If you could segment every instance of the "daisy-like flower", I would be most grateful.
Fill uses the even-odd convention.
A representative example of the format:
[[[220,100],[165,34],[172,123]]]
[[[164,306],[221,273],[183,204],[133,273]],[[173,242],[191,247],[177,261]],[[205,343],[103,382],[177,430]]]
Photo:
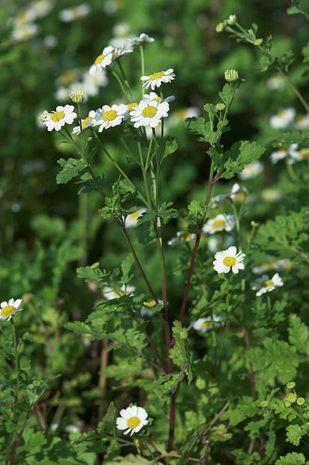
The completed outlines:
[[[144,300],[143,305],[141,309],[141,316],[152,316],[157,312],[153,310],[152,309],[158,306],[159,303],[162,307],[162,303],[161,299],[157,304],[156,300],[152,299],[153,300],[145,301]]]
[[[179,231],[176,233],[176,237],[175,237],[168,241],[168,245],[170,246],[174,246],[177,245],[181,243],[187,243],[192,241],[195,240],[196,236],[196,234],[185,231]]]
[[[96,114],[97,113],[93,110],[91,110],[86,118],[82,119],[81,120],[81,126],[79,125],[74,127],[72,133],[78,135],[84,130],[92,126],[93,121]]]
[[[299,129],[300,130],[309,128],[309,114],[304,114],[306,115],[300,115],[296,117],[294,125],[295,129]]]
[[[231,271],[235,274],[238,274],[239,270],[243,270],[245,267],[243,261],[245,257],[245,254],[241,252],[242,251],[237,252],[237,248],[234,246],[230,246],[229,248],[223,251],[217,252],[215,255],[215,259],[213,262],[214,268],[217,273],[227,273]]]
[[[90,68],[89,73],[92,75],[96,75],[94,74],[100,73],[101,70],[104,69],[112,63],[114,55],[114,51],[115,51],[114,47],[110,46],[104,48],[101,54],[97,56],[93,64]]]
[[[241,173],[239,173],[239,176],[241,180],[247,180],[255,178],[257,176],[263,172],[263,164],[259,161],[255,160],[257,161],[252,162],[245,166],[245,167]]]
[[[272,292],[275,288],[283,286],[283,282],[279,274],[275,273],[272,277],[273,278],[270,278],[266,275],[262,277],[260,282],[259,285],[260,289],[256,292],[256,296],[260,296],[268,292]],[[256,290],[256,287],[254,287],[254,290]]]
[[[116,420],[116,425],[118,430],[124,431],[124,435],[130,433],[131,437],[135,433],[139,432],[143,426],[147,425],[148,421],[147,419],[148,415],[145,409],[134,405],[120,411],[120,416]]]
[[[146,209],[145,208],[141,208],[136,211],[126,216],[125,223],[125,227],[128,228],[133,228],[138,226],[138,221],[146,211]]]
[[[39,28],[36,24],[32,23],[25,23],[27,24],[22,24],[15,26],[11,34],[11,39],[16,42],[21,41],[25,41],[38,34],[39,30]]]
[[[96,114],[93,121],[93,126],[99,126],[98,132],[102,132],[105,129],[109,129],[109,128],[117,126],[121,124],[124,118],[127,113],[127,106],[123,104],[118,105],[111,105],[113,106],[105,105],[96,111]]]
[[[67,9],[60,11],[59,16],[60,20],[67,23],[84,17],[88,15],[91,9],[89,5],[85,3],[84,3],[75,7]]]
[[[220,326],[221,321],[222,321],[220,317],[216,315],[213,315],[213,317],[200,318],[197,320],[193,322],[192,327],[196,330],[202,332],[206,332],[212,329]]]
[[[117,289],[110,287],[104,287],[103,290],[103,295],[106,300],[110,300],[117,299],[126,295],[130,295],[134,293],[136,287],[127,285],[122,285],[121,288]]]
[[[283,149],[273,152],[270,156],[270,157],[272,164],[276,164],[279,161],[285,158],[288,154],[289,153],[285,150]]]
[[[77,115],[74,111],[74,105],[66,105],[64,106],[57,106],[55,111],[50,113],[46,113],[43,122],[47,128],[49,132],[53,130],[58,131],[66,124],[72,124]]]
[[[219,214],[215,217],[207,221],[207,223],[203,225],[203,231],[204,233],[213,234],[217,232],[224,231],[230,232],[234,227],[235,225],[235,220],[234,215]]]
[[[7,320],[9,321],[17,312],[21,310],[20,308],[21,302],[22,304],[22,299],[18,299],[14,300],[12,297],[8,302],[4,301],[1,303],[0,308],[0,320]]]
[[[233,199],[231,200],[237,199],[235,198],[243,192],[243,191],[238,183],[235,183],[229,192],[225,194],[220,194],[212,198],[210,204],[212,206],[214,206],[219,203],[227,199]]]
[[[253,268],[253,273],[258,274],[268,272],[273,270],[277,270],[290,271],[292,267],[292,262],[288,259],[282,259],[280,260],[272,260],[265,262],[258,266],[254,267]]]
[[[296,112],[294,108],[288,108],[278,112],[277,114],[272,116],[270,119],[270,124],[272,128],[279,129],[285,128],[287,127],[293,122],[295,115]]]
[[[175,75],[174,70],[171,68],[165,71],[159,71],[152,74],[143,76],[140,79],[145,83],[143,84],[146,89],[150,88],[153,90],[158,87],[160,87],[162,83],[168,83],[175,79]]]
[[[134,46],[138,46],[143,44],[144,43],[151,43],[155,41],[156,40],[145,33],[141,33],[140,35],[132,38],[132,43]]]
[[[290,163],[294,163],[299,161],[308,160],[309,160],[309,148],[306,148],[298,149],[298,144],[292,144],[289,149],[290,161]]]
[[[272,203],[273,202],[277,202],[282,199],[282,194],[279,190],[270,188],[268,189],[263,189],[261,193],[261,198],[266,202]]]
[[[145,96],[145,98],[140,102],[136,108],[132,110],[130,114],[130,118],[133,123],[135,128],[139,128],[141,126],[155,128],[159,125],[161,119],[168,117],[169,107],[169,103],[165,101],[161,102],[156,100],[149,100],[149,96]]]

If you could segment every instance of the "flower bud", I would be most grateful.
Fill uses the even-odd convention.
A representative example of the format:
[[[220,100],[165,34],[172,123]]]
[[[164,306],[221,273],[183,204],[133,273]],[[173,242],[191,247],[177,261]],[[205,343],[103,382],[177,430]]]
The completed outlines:
[[[80,88],[81,89],[77,89],[71,92],[70,92],[69,96],[73,103],[83,103],[86,99],[85,100],[85,95],[84,90]]]
[[[294,381],[289,382],[286,386],[288,390],[289,388],[290,390],[295,388],[296,385]]]
[[[225,80],[228,82],[233,82],[237,81],[239,77],[238,72],[238,71],[234,69],[230,69],[225,71]]]
[[[260,39],[256,39],[254,43],[255,46],[258,46],[262,44],[263,43],[263,39],[259,38]]]
[[[300,406],[301,406],[305,403],[305,399],[301,397],[300,396],[297,400],[297,404]]]
[[[225,109],[225,104],[223,103],[217,103],[216,106],[216,110],[221,111]]]
[[[222,23],[218,23],[216,26],[215,30],[219,33],[223,31],[224,28],[224,24]]]
[[[289,395],[288,393],[285,399],[288,403],[292,404],[292,403],[296,402],[297,398],[297,395],[293,393],[289,393]]]

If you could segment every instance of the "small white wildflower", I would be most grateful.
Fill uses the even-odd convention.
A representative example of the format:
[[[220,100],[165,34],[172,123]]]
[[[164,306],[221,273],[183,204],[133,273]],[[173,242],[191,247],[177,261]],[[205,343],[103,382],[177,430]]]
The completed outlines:
[[[280,74],[276,74],[272,76],[267,80],[266,84],[269,90],[277,90],[283,87],[284,83],[284,79]]]
[[[136,211],[126,216],[125,223],[125,227],[128,228],[133,228],[138,226],[138,221],[146,211],[146,209],[145,208],[141,208]]]
[[[260,296],[264,294],[265,293],[273,291],[275,288],[283,286],[283,282],[279,274],[275,273],[272,277],[272,278],[267,277],[269,276],[262,276],[261,281],[258,285],[259,289],[256,293],[256,296]],[[256,287],[254,287],[254,290],[256,290]]]
[[[270,126],[276,129],[280,129],[288,127],[293,122],[296,112],[294,108],[288,108],[278,112],[277,114],[272,116],[270,119]]]
[[[123,104],[118,105],[111,105],[113,106],[105,105],[96,111],[96,114],[92,123],[94,127],[95,126],[99,126],[98,132],[102,132],[105,129],[109,129],[109,128],[117,126],[121,124],[124,118],[127,113],[127,106]]]
[[[148,415],[145,409],[141,407],[135,406],[131,406],[127,408],[120,411],[120,416],[117,418],[116,423],[117,429],[124,431],[124,435],[129,433],[131,435],[140,431],[143,426],[147,425],[148,421],[147,419]]]
[[[309,148],[304,148],[300,149],[298,148],[298,144],[292,144],[289,148],[290,163],[293,163],[306,160],[309,160]]]
[[[215,217],[211,219],[208,220],[203,226],[203,231],[204,233],[213,234],[217,232],[224,231],[230,231],[234,228],[235,224],[235,219],[234,215],[219,214]]]
[[[241,270],[245,268],[243,261],[245,257],[245,254],[241,252],[237,252],[237,248],[234,246],[232,246],[227,249],[223,251],[217,252],[215,255],[215,260],[213,261],[214,269],[219,273],[227,273],[231,271],[236,274]]]
[[[276,164],[279,161],[287,157],[288,153],[286,150],[281,149],[274,152],[273,151],[270,157],[272,164]]]
[[[143,76],[140,79],[145,83],[143,84],[146,89],[150,88],[153,90],[158,87],[160,87],[162,83],[169,83],[173,80],[175,79],[175,75],[174,70],[171,68],[165,71],[159,71],[152,74]]]
[[[309,127],[309,114],[304,114],[306,115],[300,115],[295,118],[294,128],[299,130],[308,129]]]
[[[133,294],[135,290],[135,286],[123,285],[118,289],[110,287],[104,287],[102,293],[103,291],[103,295],[106,300],[110,300],[117,299],[124,296]]]
[[[89,72],[92,76],[98,73],[103,69],[104,69],[112,63],[114,56],[114,51],[115,51],[114,47],[110,46],[104,48],[101,54],[97,56],[93,64],[90,68]]]
[[[60,11],[59,16],[60,20],[67,23],[84,17],[88,15],[89,14],[91,9],[89,5],[85,3],[84,3],[74,7]]]
[[[239,178],[242,180],[247,180],[255,178],[257,176],[263,172],[263,164],[259,161],[257,160],[253,162],[245,166],[245,167],[241,173],[239,173]]]
[[[213,315],[213,317],[200,318],[197,320],[193,322],[192,327],[196,330],[202,332],[206,332],[220,326],[221,321],[222,321],[220,317],[216,315]]]
[[[137,107],[130,112],[130,118],[133,123],[135,128],[139,128],[141,126],[154,128],[158,126],[161,119],[167,117],[169,110],[169,105],[167,101],[160,102],[153,100],[149,100],[148,96],[144,96],[146,97],[139,103]]]
[[[196,235],[197,234],[184,231],[179,231],[176,233],[176,237],[169,240],[168,243],[169,246],[173,246],[177,245],[181,243],[187,243],[196,239]]]
[[[229,82],[234,82],[238,80],[239,79],[239,75],[237,70],[233,69],[229,69],[231,70],[226,70],[224,76],[226,81]]]
[[[9,321],[18,311],[23,310],[20,308],[21,302],[22,304],[22,299],[17,299],[15,301],[12,297],[8,302],[4,301],[0,304],[0,320],[5,320]]]
[[[39,28],[36,24],[32,23],[25,23],[27,24],[22,24],[15,26],[11,34],[11,39],[16,42],[20,41],[24,41],[29,39],[33,37],[38,34],[39,30]]]
[[[92,126],[93,121],[95,117],[96,113],[94,110],[92,110],[87,114],[89,115],[85,118],[81,120],[81,125],[75,126],[73,129],[72,133],[76,135],[79,135],[81,132],[82,131]]]
[[[74,111],[74,106],[70,105],[66,105],[64,106],[57,106],[55,111],[50,113],[46,113],[43,123],[47,128],[49,132],[53,130],[58,131],[66,124],[72,124],[77,115]]]

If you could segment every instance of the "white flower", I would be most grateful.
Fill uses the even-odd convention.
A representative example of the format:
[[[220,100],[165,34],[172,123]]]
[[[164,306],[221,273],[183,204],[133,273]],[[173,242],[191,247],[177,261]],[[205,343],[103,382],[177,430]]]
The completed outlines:
[[[32,23],[28,23],[26,24],[22,24],[15,26],[11,34],[11,36],[12,40],[17,41],[22,41],[27,40],[32,37],[38,34],[39,30],[39,28],[36,24]]]
[[[203,332],[206,332],[216,327],[220,326],[221,319],[218,315],[213,315],[213,317],[200,318],[197,320],[193,322],[192,326],[195,330]]]
[[[208,220],[206,224],[203,225],[203,232],[206,233],[213,234],[220,231],[230,231],[234,228],[235,224],[235,220],[234,215],[233,215],[220,214],[213,218]]]
[[[72,8],[66,9],[60,11],[59,16],[60,20],[64,22],[71,22],[75,20],[79,19],[88,15],[91,9],[89,5],[85,3]]]
[[[56,111],[49,113],[45,114],[45,117],[43,121],[44,125],[47,127],[48,131],[54,130],[59,131],[66,124],[72,124],[77,115],[74,111],[74,105],[66,105],[64,106],[57,106]]]
[[[279,190],[268,188],[270,189],[263,189],[261,193],[261,198],[266,202],[276,202],[282,199],[282,194]]]
[[[173,238],[167,242],[169,246],[174,246],[181,243],[187,243],[191,241],[195,240],[197,234],[184,231],[178,231],[175,238]]]
[[[294,108],[288,108],[279,112],[275,115],[273,115],[270,119],[270,123],[271,127],[278,129],[285,128],[287,127],[293,122],[295,115],[296,112]]]
[[[274,270],[281,270],[290,271],[292,264],[290,260],[288,259],[283,259],[279,260],[271,260],[253,268],[253,273],[258,274],[259,274]]]
[[[94,75],[90,75],[89,73],[84,74],[82,81],[81,86],[84,90],[86,96],[95,96],[97,95],[99,91],[99,87],[103,87],[107,85],[108,81],[106,72],[103,68],[100,72]]]
[[[93,123],[94,126],[99,126],[99,133],[106,129],[117,126],[121,124],[124,118],[127,113],[127,106],[123,104],[119,105],[115,105],[109,106],[110,105],[105,105],[100,109],[97,110]]]
[[[168,121],[168,125],[170,128],[182,123],[187,119],[189,118],[193,118],[198,116],[200,112],[198,108],[196,107],[189,107],[185,108],[182,108],[175,111],[173,113],[169,119]]]
[[[288,154],[289,153],[285,150],[281,149],[282,150],[278,150],[272,153],[270,156],[272,164],[276,164],[279,161],[285,158]]]
[[[93,75],[100,72],[103,68],[104,69],[112,63],[114,55],[114,51],[115,51],[114,47],[110,46],[106,47],[105,47],[100,55],[98,55],[94,62],[89,71],[90,74]]]
[[[134,46],[142,45],[144,43],[151,43],[155,41],[156,40],[145,33],[142,33],[138,36],[134,37],[131,39]]]
[[[51,35],[47,35],[43,40],[45,46],[50,49],[54,48],[57,45],[58,41],[57,37],[53,35],[49,34]]]
[[[256,296],[260,296],[264,294],[265,293],[273,291],[275,288],[283,286],[283,282],[279,274],[275,273],[271,279],[267,276],[263,276],[261,279],[260,285],[260,289],[256,292]]]
[[[220,194],[216,196],[211,199],[210,205],[213,206],[227,199],[231,199],[234,200],[237,196],[238,195],[243,192],[239,184],[238,183],[234,183],[231,189],[228,193],[224,194]]]
[[[290,163],[294,163],[299,161],[308,160],[309,158],[309,148],[306,148],[298,149],[298,144],[293,144],[289,147]]]
[[[215,253],[215,260],[213,261],[214,269],[219,273],[227,273],[231,271],[236,274],[241,270],[245,268],[243,261],[245,256],[241,251],[237,253],[237,250],[235,246],[230,246],[229,248],[223,251]]]
[[[259,161],[255,160],[257,161],[252,162],[245,166],[245,167],[241,173],[239,173],[239,176],[241,180],[248,180],[254,178],[260,174],[263,170],[263,164]]]
[[[267,87],[271,90],[279,90],[277,89],[283,88],[282,87],[284,83],[284,78],[279,74],[275,74],[268,79],[266,83]]]
[[[296,117],[294,125],[295,129],[299,129],[300,130],[309,128],[309,114],[304,114],[306,115],[300,115]]]
[[[165,71],[159,71],[152,74],[143,76],[140,79],[145,82],[143,84],[146,89],[151,88],[153,91],[156,87],[160,87],[162,83],[168,83],[175,79],[175,75],[174,70],[171,68]]]
[[[169,105],[167,101],[160,102],[153,100],[149,101],[149,96],[145,96],[145,98],[140,102],[136,108],[132,110],[130,114],[130,118],[133,123],[135,128],[139,128],[141,126],[154,128],[159,125],[161,118],[164,118],[168,116],[169,109]]]
[[[144,300],[143,305],[141,309],[141,316],[152,316],[157,312],[153,310],[150,310],[156,307],[160,304],[160,308],[162,308],[162,301],[156,302],[156,300],[152,299],[153,300],[145,301]]]
[[[124,435],[129,433],[131,435],[140,431],[143,426],[147,425],[148,421],[147,419],[148,415],[145,409],[141,407],[136,406],[132,406],[127,408],[120,411],[120,416],[117,418],[116,423],[117,429],[124,431]]]
[[[145,208],[141,208],[136,211],[126,216],[125,222],[125,226],[126,228],[130,228],[138,226],[138,221],[146,211],[146,209]]]
[[[102,292],[105,299],[110,300],[117,299],[126,295],[130,295],[134,293],[135,289],[135,287],[134,286],[122,285],[120,289],[116,289],[111,287],[104,287]]]
[[[31,7],[33,12],[34,19],[38,19],[43,17],[47,15],[52,9],[54,6],[54,1],[48,0],[39,0],[31,3]]]
[[[89,115],[85,118],[81,120],[81,126],[79,125],[74,127],[72,133],[78,135],[84,130],[92,126],[93,121],[96,114],[97,113],[93,110],[92,110],[87,114]]]
[[[19,308],[22,302],[22,299],[20,299],[14,300],[12,297],[8,302],[4,301],[1,303],[0,307],[0,320],[7,320],[9,321],[17,312],[18,311],[22,310]]]

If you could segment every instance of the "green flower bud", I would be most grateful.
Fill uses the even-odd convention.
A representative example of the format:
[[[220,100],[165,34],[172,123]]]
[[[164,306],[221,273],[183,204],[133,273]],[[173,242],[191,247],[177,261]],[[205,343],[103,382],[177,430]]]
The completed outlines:
[[[301,397],[300,396],[297,400],[297,404],[300,406],[304,404],[305,403],[305,399]]]
[[[294,389],[296,385],[294,381],[289,382],[286,386],[288,388],[286,389],[292,390],[290,389]]]
[[[70,92],[69,96],[73,103],[83,103],[85,100],[85,94],[83,89],[78,89],[71,92]]]
[[[219,33],[223,31],[224,28],[224,24],[222,23],[218,23],[216,26],[215,30]]]
[[[285,399],[285,400],[291,404],[295,402],[296,402],[297,398],[297,395],[293,393],[288,393]]]
[[[216,109],[219,111],[221,111],[225,109],[225,104],[223,103],[217,103],[216,105]]]
[[[264,408],[268,406],[268,401],[261,401],[260,405],[263,409]]]
[[[263,43],[263,39],[259,38],[260,39],[256,39],[254,43],[254,45],[258,46],[262,44]]]
[[[225,71],[225,80],[228,82],[233,82],[237,81],[239,77],[238,72],[238,71],[234,69],[230,69]]]

